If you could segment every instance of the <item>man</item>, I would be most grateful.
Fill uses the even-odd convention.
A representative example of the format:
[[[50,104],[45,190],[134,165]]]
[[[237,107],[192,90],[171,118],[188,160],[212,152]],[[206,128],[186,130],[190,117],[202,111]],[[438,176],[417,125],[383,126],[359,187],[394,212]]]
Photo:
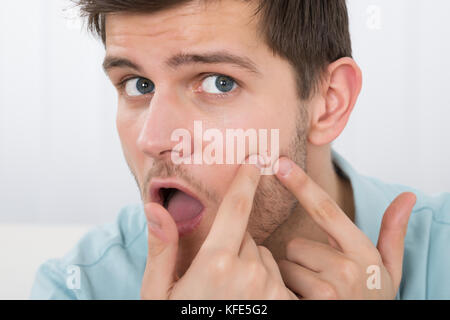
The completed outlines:
[[[47,261],[39,268],[31,297],[62,299],[342,299],[409,299],[450,298],[450,252],[446,244],[450,238],[450,195],[432,198],[410,188],[385,184],[375,179],[360,176],[330,146],[345,128],[362,86],[361,71],[351,56],[351,45],[345,1],[307,0],[78,0],[91,28],[102,37],[106,50],[103,67],[118,92],[117,126],[125,158],[138,185],[144,205],[125,207],[115,223],[89,232],[65,258]],[[260,149],[249,146],[234,163],[174,162],[174,158],[190,160],[207,149],[195,134],[199,122],[217,137],[231,129],[279,130],[278,150],[279,160],[267,162]],[[183,128],[196,138],[182,149],[172,133]],[[262,169],[270,165],[275,175],[261,175]],[[211,157],[216,157],[222,148],[217,148]]]

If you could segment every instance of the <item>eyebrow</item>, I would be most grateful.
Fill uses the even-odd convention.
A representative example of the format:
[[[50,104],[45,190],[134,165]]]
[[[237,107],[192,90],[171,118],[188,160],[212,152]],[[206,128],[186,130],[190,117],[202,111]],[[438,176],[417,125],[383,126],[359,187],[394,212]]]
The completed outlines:
[[[176,68],[183,65],[194,64],[214,64],[225,63],[232,64],[254,74],[261,75],[261,73],[258,69],[256,65],[250,58],[238,56],[227,52],[220,51],[222,52],[214,52],[206,54],[194,54],[180,53],[168,59],[166,63],[169,67]]]
[[[120,57],[112,56],[106,56],[104,60],[102,65],[105,72],[108,73],[109,70],[115,68],[128,68],[133,69],[138,72],[142,72],[142,68],[128,59]]]
[[[261,75],[261,73],[254,62],[250,58],[238,56],[227,52],[220,51],[222,52],[214,52],[206,54],[197,54],[179,53],[169,58],[165,63],[168,66],[174,69],[184,65],[195,64],[216,64],[225,63],[232,64],[249,72],[257,75]],[[137,64],[126,58],[113,56],[106,56],[103,63],[103,68],[106,73],[111,69],[116,68],[128,68],[133,69],[138,72],[141,72],[143,68]]]

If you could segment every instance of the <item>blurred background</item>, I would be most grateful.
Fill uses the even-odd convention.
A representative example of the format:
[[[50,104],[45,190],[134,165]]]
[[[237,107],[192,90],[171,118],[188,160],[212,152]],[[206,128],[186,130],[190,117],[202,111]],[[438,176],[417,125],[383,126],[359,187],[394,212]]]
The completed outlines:
[[[137,187],[124,160],[115,127],[116,93],[101,68],[104,50],[100,42],[86,32],[76,10],[67,0],[3,0],[0,10],[0,299],[27,299],[38,265],[51,257],[57,257],[66,253],[91,226],[113,221],[123,205],[140,201]],[[363,89],[347,128],[333,146],[361,173],[377,177],[383,180],[413,186],[432,194],[450,190],[450,120],[450,82],[447,77],[450,70],[450,2],[446,0],[348,0],[354,57],[363,72]]]

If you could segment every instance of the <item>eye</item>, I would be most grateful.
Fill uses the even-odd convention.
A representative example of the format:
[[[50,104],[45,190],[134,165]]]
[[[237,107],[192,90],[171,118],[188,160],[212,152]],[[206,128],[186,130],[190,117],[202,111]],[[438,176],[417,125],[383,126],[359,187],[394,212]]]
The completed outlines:
[[[130,96],[134,96],[145,95],[153,92],[155,88],[155,86],[153,82],[152,81],[145,78],[141,78],[137,77],[139,78],[134,78],[126,81],[125,86],[125,90],[127,95]]]
[[[211,75],[213,76],[209,76],[204,79],[201,86],[202,90],[208,93],[215,94],[227,93],[233,90],[237,87],[237,83],[231,78],[227,76],[221,75]]]

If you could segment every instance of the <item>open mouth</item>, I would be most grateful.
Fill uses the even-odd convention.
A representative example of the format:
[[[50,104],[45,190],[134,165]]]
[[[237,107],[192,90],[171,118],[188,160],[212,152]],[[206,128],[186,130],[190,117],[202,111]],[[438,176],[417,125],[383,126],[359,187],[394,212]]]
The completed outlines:
[[[151,185],[151,194],[152,200],[161,204],[171,215],[177,224],[183,222],[192,220],[199,216],[204,208],[203,204],[189,191],[181,186],[160,183],[156,183]]]
[[[168,204],[170,200],[175,193],[179,191],[178,189],[174,188],[162,188],[159,190],[159,194],[162,200],[162,204],[167,210],[168,208]]]

